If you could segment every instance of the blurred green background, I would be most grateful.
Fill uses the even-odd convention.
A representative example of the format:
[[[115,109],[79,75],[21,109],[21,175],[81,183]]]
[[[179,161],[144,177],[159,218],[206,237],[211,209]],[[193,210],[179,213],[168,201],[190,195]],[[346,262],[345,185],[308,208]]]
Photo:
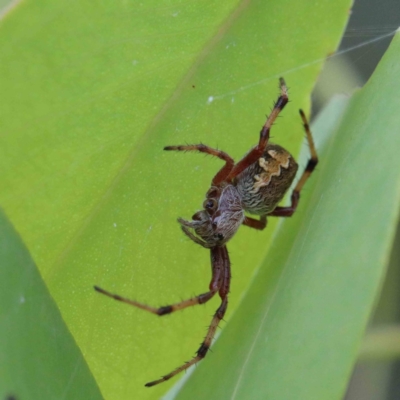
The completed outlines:
[[[393,35],[390,33],[396,31],[400,25],[400,3],[396,0],[356,0],[353,6],[351,16],[339,49],[342,54],[336,55],[327,61],[313,94],[313,114],[316,115],[326,104],[333,95],[343,93],[350,94],[355,88],[360,87],[369,79],[379,61],[389,45]],[[344,400],[400,400],[400,225],[399,225],[393,247],[388,271],[378,304],[369,324],[366,334],[365,342],[360,352],[360,358],[355,367],[346,395]]]

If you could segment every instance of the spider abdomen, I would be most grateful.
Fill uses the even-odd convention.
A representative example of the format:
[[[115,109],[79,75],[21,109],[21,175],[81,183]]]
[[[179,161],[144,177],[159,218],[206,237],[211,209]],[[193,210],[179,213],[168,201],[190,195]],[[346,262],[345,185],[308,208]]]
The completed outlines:
[[[236,185],[241,197],[243,207],[248,213],[259,215],[265,215],[273,211],[277,205],[282,199],[292,183],[298,169],[298,165],[292,155],[279,145],[272,144],[268,144],[262,157],[243,171],[236,179]]]

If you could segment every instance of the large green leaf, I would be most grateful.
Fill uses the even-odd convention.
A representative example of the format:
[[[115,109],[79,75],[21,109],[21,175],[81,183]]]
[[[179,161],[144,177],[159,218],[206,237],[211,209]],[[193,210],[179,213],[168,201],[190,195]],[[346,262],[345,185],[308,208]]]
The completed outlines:
[[[360,342],[385,272],[397,223],[400,197],[400,137],[399,133],[400,117],[398,110],[400,37],[396,37],[369,83],[353,97],[340,125],[321,155],[321,165],[316,172],[299,211],[293,219],[284,222],[269,251],[244,300],[214,348],[213,356],[203,362],[178,398],[183,399],[203,398],[212,399],[325,399],[341,399],[355,359]],[[317,122],[314,130],[316,138],[331,125],[330,116],[335,115],[339,104],[334,103]],[[220,372],[211,378],[207,368]]]
[[[99,390],[80,352],[67,328],[36,267],[17,234],[0,209],[0,329],[1,333],[0,346],[0,399],[9,398],[38,400],[47,399],[102,399]]]
[[[164,304],[205,291],[209,277],[209,254],[184,238],[175,221],[178,216],[190,216],[200,205],[211,178],[221,163],[195,154],[163,154],[164,145],[201,141],[213,146],[219,145],[237,159],[255,143],[266,112],[277,94],[277,77],[283,73],[290,88],[291,102],[272,135],[296,154],[303,136],[297,108],[309,108],[309,95],[324,57],[335,49],[347,17],[348,0],[311,2],[301,1],[272,2],[257,1],[145,2],[84,1],[64,3],[51,0],[23,2],[0,26],[0,76],[3,100],[0,106],[0,202],[23,237],[106,398],[157,398],[172,382],[149,390],[141,387],[145,382],[169,371],[193,354],[217,301],[161,320],[98,295],[92,289],[93,284],[154,304]],[[253,232],[244,228],[230,244],[234,268],[231,300],[227,320],[266,252],[275,224],[271,223],[267,232]]]

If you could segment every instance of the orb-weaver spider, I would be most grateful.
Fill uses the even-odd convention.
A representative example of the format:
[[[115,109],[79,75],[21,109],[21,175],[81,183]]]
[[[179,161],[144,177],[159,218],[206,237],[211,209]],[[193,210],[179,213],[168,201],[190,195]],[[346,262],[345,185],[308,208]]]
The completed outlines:
[[[280,78],[280,95],[261,131],[258,145],[254,147],[237,163],[226,153],[202,144],[194,145],[168,146],[163,150],[190,151],[199,151],[219,158],[226,163],[213,178],[201,211],[196,212],[190,221],[179,218],[178,220],[184,233],[196,243],[211,250],[212,276],[208,292],[175,304],[156,308],[122,297],[95,286],[95,290],[114,299],[134,306],[161,316],[198,304],[204,304],[218,292],[221,302],[213,317],[205,338],[197,352],[196,356],[168,374],[157,380],[149,382],[145,386],[150,387],[165,381],[200,361],[207,354],[219,323],[223,318],[227,308],[230,283],[230,262],[226,244],[234,235],[242,224],[262,231],[267,225],[267,216],[290,217],[296,211],[303,186],[318,163],[318,159],[310,129],[304,111],[300,111],[310,150],[311,157],[291,195],[291,205],[287,207],[277,206],[289,188],[296,175],[298,165],[292,155],[279,145],[269,143],[270,128],[288,101],[287,89],[284,80]],[[261,216],[257,219],[246,216],[245,212]]]

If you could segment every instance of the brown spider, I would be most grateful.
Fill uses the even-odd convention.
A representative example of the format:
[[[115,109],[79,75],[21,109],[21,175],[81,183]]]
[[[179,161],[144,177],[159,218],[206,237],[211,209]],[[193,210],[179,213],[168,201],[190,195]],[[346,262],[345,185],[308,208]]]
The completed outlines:
[[[317,164],[318,159],[308,122],[303,111],[299,110],[306,133],[311,155],[306,167],[291,195],[291,205],[287,207],[277,206],[291,185],[298,169],[298,165],[292,155],[280,146],[268,142],[271,127],[288,100],[287,90],[284,80],[280,78],[280,95],[260,133],[259,143],[254,147],[237,163],[226,153],[202,144],[196,145],[168,146],[163,150],[196,151],[206,153],[224,160],[225,164],[214,177],[203,204],[204,209],[194,214],[191,221],[180,218],[178,220],[184,233],[196,243],[211,250],[212,276],[208,292],[175,304],[156,308],[111,293],[95,286],[95,290],[116,300],[124,302],[160,316],[168,314],[194,305],[207,303],[218,291],[221,302],[213,317],[205,338],[197,352],[196,356],[168,374],[157,380],[149,382],[145,386],[150,387],[170,379],[177,374],[195,364],[205,357],[209,349],[219,323],[223,318],[227,308],[230,285],[230,262],[226,245],[242,224],[255,229],[262,230],[266,227],[268,216],[290,217],[296,211],[303,186]],[[246,216],[245,212],[261,216],[259,220]]]

